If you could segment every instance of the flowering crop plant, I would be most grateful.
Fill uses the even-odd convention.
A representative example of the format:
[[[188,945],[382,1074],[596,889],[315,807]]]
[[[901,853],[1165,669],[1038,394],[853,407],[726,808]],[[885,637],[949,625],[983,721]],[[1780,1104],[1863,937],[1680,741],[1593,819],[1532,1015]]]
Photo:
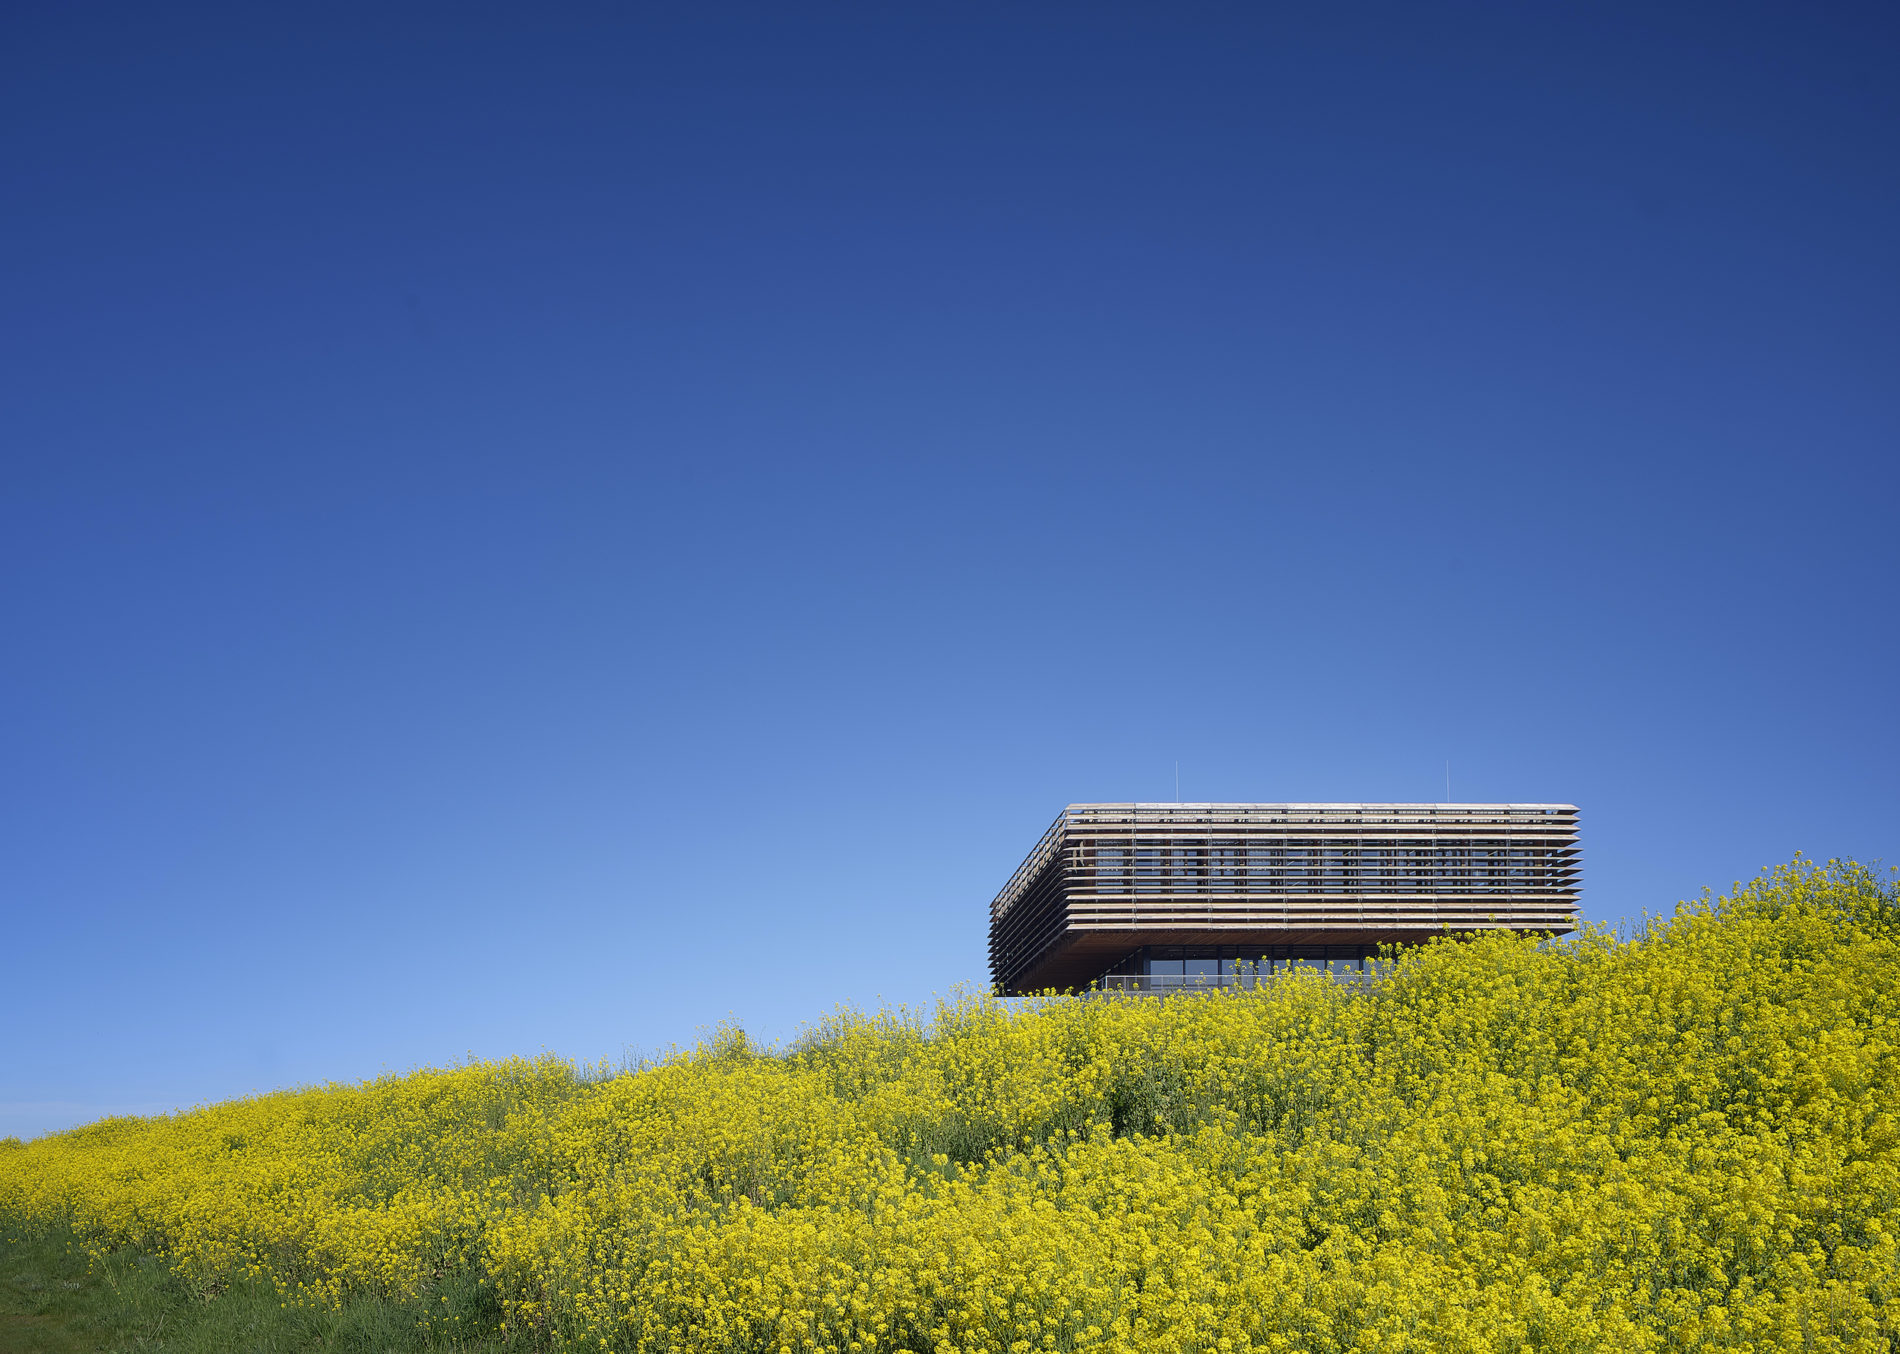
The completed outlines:
[[[422,1321],[476,1320],[546,1349],[691,1352],[1444,1351],[1679,1349],[1897,1351],[1900,1339],[1900,903],[1893,887],[1858,865],[1796,861],[1723,898],[1693,902],[1623,938],[1593,931],[1556,943],[1492,934],[1410,950],[1369,993],[1298,975],[1251,990],[1167,997],[956,998],[928,1011],[841,1012],[783,1051],[760,1051],[734,1029],[660,1064],[609,1077],[553,1059],[488,1063],[260,1096],[166,1117],[118,1119],[0,1149],[0,1216],[13,1228],[69,1228],[94,1248],[155,1252],[208,1295],[237,1280],[275,1284],[288,1304],[334,1304],[359,1294],[413,1306]]]

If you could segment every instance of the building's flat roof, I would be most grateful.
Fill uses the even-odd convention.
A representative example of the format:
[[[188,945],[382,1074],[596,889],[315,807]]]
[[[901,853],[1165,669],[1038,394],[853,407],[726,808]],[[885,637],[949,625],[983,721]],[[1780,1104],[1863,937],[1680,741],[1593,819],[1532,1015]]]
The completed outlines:
[[[1438,815],[1475,812],[1508,812],[1577,813],[1576,805],[1558,803],[1476,802],[1364,802],[1342,803],[1312,802],[1265,803],[1247,802],[1164,802],[1077,803],[1067,806],[1064,813],[1111,811],[1121,810],[1192,816],[1233,811],[1248,813],[1302,811],[1362,812],[1367,810],[1411,812]]]

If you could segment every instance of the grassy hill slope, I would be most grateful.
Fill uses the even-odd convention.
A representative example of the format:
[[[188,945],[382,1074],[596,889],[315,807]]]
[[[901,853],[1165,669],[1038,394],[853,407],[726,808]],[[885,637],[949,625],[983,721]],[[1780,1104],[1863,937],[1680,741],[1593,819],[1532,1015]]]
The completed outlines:
[[[155,1120],[116,1120],[0,1150],[0,1216],[13,1236],[78,1235],[103,1256],[162,1256],[175,1283],[198,1295],[276,1293],[288,1315],[377,1307],[424,1343],[669,1351],[1785,1349],[1895,1351],[1900,1329],[1900,899],[1859,866],[1796,862],[1725,898],[1689,904],[1632,938],[1591,935],[1547,947],[1503,936],[1426,947],[1368,997],[1298,978],[1255,992],[1154,999],[954,1000],[931,1012],[842,1013],[781,1055],[754,1050],[736,1030],[665,1064],[615,1077],[585,1077],[558,1060],[483,1064],[255,1098]]]

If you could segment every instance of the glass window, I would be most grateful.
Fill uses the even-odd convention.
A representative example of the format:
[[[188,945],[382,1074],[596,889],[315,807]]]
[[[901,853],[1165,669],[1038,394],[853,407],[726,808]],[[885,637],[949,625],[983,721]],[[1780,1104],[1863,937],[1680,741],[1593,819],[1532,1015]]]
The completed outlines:
[[[1184,972],[1183,961],[1178,959],[1149,959],[1147,966],[1147,972],[1152,975],[1180,976]]]
[[[1218,960],[1213,958],[1196,958],[1183,961],[1185,965],[1184,972],[1189,975],[1206,976],[1216,976],[1220,971],[1220,965]]]

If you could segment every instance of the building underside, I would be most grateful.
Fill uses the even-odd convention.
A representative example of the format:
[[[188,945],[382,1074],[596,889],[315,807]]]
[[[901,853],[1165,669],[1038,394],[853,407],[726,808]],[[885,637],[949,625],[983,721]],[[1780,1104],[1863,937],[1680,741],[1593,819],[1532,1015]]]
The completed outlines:
[[[1117,985],[1157,991],[1201,977],[1236,980],[1299,966],[1360,971],[1382,948],[1491,929],[1558,935],[1575,929],[1579,887],[1576,807],[1544,804],[1346,805],[1089,804],[1066,808],[991,906],[990,955],[993,983],[1005,995]]]

